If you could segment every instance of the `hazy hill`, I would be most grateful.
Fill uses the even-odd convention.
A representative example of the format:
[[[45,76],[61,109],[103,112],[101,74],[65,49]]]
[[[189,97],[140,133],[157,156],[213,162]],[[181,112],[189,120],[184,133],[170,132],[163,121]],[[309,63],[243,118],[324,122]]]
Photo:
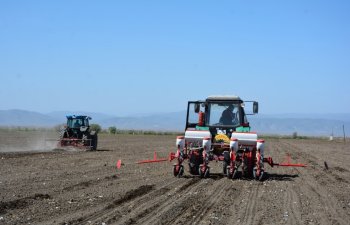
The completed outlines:
[[[182,131],[185,129],[186,111],[180,111],[182,112],[167,113],[150,115],[146,116],[124,117],[116,117],[101,121],[102,127],[115,126],[119,129],[138,129],[155,130],[178,131]]]
[[[60,122],[60,121],[50,116],[35,112],[16,109],[11,109],[13,110],[0,110],[0,125],[3,126],[36,126],[38,127],[45,126],[43,127],[52,126]]]
[[[102,121],[114,117],[111,115],[109,115],[101,113],[92,112],[76,111],[55,111],[46,114],[44,114],[63,122],[60,123],[65,123],[66,117],[66,115],[86,115],[91,117],[93,123],[99,123]]]
[[[286,114],[259,114],[254,116],[254,117],[263,118],[283,119],[325,119],[330,120],[349,121],[350,123],[350,113],[322,113],[324,114],[318,113],[308,113],[310,114],[302,113],[288,113]]]
[[[291,134],[296,131],[299,135],[318,136],[328,136],[332,134],[332,131],[334,136],[343,136],[343,125],[345,126],[345,130],[348,135],[350,131],[350,122],[348,121],[332,120],[328,119],[292,118],[258,118],[250,117],[250,123],[253,131],[257,131],[261,133],[272,134]]]
[[[119,117],[111,116],[106,114],[89,112],[81,112],[59,111],[46,114],[22,110],[0,110],[0,126],[22,126],[51,127],[60,124],[65,123],[66,119],[65,115],[80,114],[90,115],[94,119],[90,122],[100,124],[103,128],[107,128],[111,126],[115,126],[119,129],[136,129],[153,130],[176,131],[183,131],[185,126],[186,111],[167,113],[152,114],[126,117]],[[346,134],[350,134],[350,114],[342,114],[281,114],[271,115],[261,114],[248,117],[253,131],[268,134],[291,134],[296,131],[300,135],[329,136],[332,132],[336,136],[343,136],[342,126],[345,125],[345,130]]]

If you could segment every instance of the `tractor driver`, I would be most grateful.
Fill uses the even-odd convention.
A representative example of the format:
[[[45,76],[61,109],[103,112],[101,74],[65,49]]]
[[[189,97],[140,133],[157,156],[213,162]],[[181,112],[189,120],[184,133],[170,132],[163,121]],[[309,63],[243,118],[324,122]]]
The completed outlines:
[[[233,112],[234,108],[234,105],[232,104],[230,104],[222,113],[220,120],[220,124],[221,123],[224,125],[233,125],[236,121],[235,122],[236,118],[236,113]]]
[[[79,120],[76,120],[74,124],[75,129],[76,128],[78,128],[82,125],[81,124]]]

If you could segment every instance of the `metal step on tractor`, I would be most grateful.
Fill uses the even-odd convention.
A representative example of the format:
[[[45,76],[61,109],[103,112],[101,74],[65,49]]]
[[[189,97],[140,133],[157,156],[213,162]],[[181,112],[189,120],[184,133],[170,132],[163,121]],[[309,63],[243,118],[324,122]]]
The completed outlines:
[[[60,147],[72,147],[84,149],[89,150],[96,150],[97,148],[98,139],[97,132],[91,129],[89,124],[89,120],[91,120],[91,117],[83,115],[67,115],[67,122],[64,128],[60,133],[60,137],[58,145]]]

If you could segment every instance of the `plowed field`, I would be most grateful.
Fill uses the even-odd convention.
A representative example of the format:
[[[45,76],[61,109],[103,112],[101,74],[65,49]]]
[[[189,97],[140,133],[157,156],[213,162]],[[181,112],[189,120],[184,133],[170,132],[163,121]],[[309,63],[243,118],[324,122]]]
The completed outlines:
[[[265,156],[272,156],[275,162],[282,162],[288,152],[295,162],[308,164],[306,168],[270,167],[266,165],[268,176],[266,180],[262,182],[247,179],[229,180],[221,174],[222,168],[221,162],[211,162],[211,178],[203,179],[189,175],[186,169],[184,178],[175,178],[172,174],[172,162],[137,165],[135,161],[154,157],[152,152],[157,151],[158,157],[167,157],[168,152],[175,149],[175,136],[129,135],[100,135],[98,151],[90,152],[73,150],[57,151],[46,149],[31,151],[30,147],[24,152],[22,146],[28,146],[31,138],[29,133],[25,138],[23,133],[15,138],[9,133],[2,133],[0,140],[0,224],[147,224],[312,224],[350,224],[350,145],[342,142],[317,139],[266,139]],[[116,170],[116,161],[121,158],[124,164],[121,169]]]

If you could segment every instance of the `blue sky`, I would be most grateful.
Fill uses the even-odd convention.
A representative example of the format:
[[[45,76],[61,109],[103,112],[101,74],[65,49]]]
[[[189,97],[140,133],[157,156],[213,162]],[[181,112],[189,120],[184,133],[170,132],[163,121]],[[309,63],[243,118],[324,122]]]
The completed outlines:
[[[297,0],[289,1],[85,1],[13,1],[1,0],[0,5],[0,109],[22,109],[40,112],[62,110],[99,112],[115,115],[125,115],[137,113],[172,112],[184,110],[188,100],[205,99],[209,94],[235,94],[246,100],[259,100],[261,113],[350,113],[348,86],[350,82],[350,1],[301,1]]]

